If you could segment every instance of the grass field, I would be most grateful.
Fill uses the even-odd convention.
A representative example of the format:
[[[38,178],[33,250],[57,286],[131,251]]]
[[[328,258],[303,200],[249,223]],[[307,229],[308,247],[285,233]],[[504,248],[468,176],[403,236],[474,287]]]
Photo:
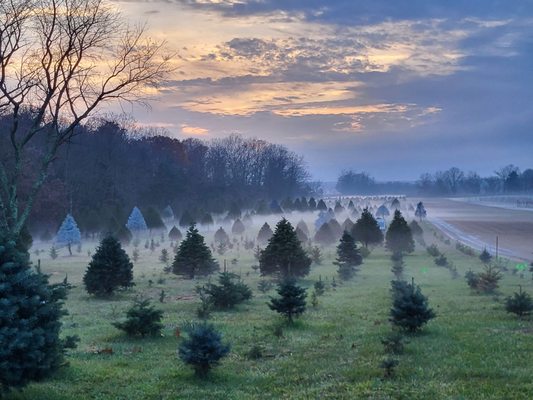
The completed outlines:
[[[95,299],[86,294],[81,282],[88,258],[80,256],[62,257],[54,261],[44,254],[41,268],[59,282],[68,273],[69,281],[76,286],[70,293],[66,306],[70,314],[64,320],[64,335],[78,334],[81,339],[79,346],[68,357],[69,365],[47,381],[32,385],[7,397],[12,400],[113,399],[349,399],[531,399],[533,395],[533,320],[520,320],[503,311],[503,299],[521,286],[533,294],[531,275],[528,271],[523,277],[507,272],[502,281],[499,296],[483,296],[471,292],[463,278],[465,270],[481,270],[479,259],[461,254],[452,247],[437,243],[458,268],[460,277],[454,280],[447,269],[436,266],[422,247],[406,258],[406,278],[414,277],[437,314],[421,333],[409,336],[406,351],[399,359],[396,378],[385,381],[379,365],[385,356],[380,340],[391,328],[387,318],[391,300],[389,290],[391,278],[389,254],[382,248],[376,248],[365,262],[356,278],[333,289],[330,285],[316,309],[311,307],[294,325],[283,329],[283,337],[273,336],[274,327],[283,321],[265,305],[274,290],[264,295],[256,289],[260,276],[250,268],[255,261],[251,252],[227,253],[227,260],[238,257],[236,266],[228,262],[229,269],[238,273],[254,290],[254,299],[230,312],[213,312],[211,320],[223,333],[224,339],[232,344],[232,352],[206,381],[197,380],[192,373],[177,357],[178,338],[174,334],[176,328],[194,319],[198,301],[194,294],[194,286],[206,280],[188,281],[163,272],[163,266],[158,260],[159,249],[153,254],[143,248],[140,261],[135,265],[135,288],[106,300]],[[110,324],[122,316],[136,294],[150,297],[165,313],[164,337],[152,339],[129,339]],[[323,265],[313,266],[311,275],[300,283],[310,288],[320,275],[330,283],[335,273],[332,248],[324,251]],[[265,356],[258,360],[249,360],[246,355],[254,343],[264,347]],[[431,226],[424,225],[428,245],[436,240],[430,232]],[[157,302],[161,288],[169,294],[164,304]],[[98,354],[98,350],[112,348],[113,354]]]

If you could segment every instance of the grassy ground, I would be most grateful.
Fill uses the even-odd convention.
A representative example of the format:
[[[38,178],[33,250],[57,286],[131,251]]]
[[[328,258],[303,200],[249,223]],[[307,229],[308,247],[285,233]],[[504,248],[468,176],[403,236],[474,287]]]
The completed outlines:
[[[437,267],[422,248],[406,258],[406,278],[414,277],[438,315],[421,333],[409,337],[405,354],[401,356],[396,378],[385,381],[379,365],[385,356],[380,340],[391,328],[389,323],[391,264],[388,254],[381,248],[375,249],[366,261],[355,280],[328,289],[316,308],[310,308],[294,326],[283,328],[283,338],[274,337],[274,328],[282,320],[265,305],[274,290],[264,295],[256,290],[260,276],[250,268],[255,261],[251,252],[228,253],[226,259],[239,258],[236,265],[229,264],[229,269],[242,274],[243,280],[254,289],[254,299],[232,312],[215,312],[211,319],[232,345],[232,351],[206,382],[193,378],[191,369],[181,363],[176,354],[180,339],[175,336],[175,328],[194,319],[198,303],[193,290],[200,281],[188,281],[163,273],[163,265],[157,260],[158,250],[152,255],[144,248],[140,260],[135,266],[135,289],[106,300],[91,298],[85,293],[81,281],[87,262],[87,256],[62,257],[54,261],[43,255],[42,269],[58,281],[68,274],[70,282],[75,285],[66,304],[70,315],[64,319],[64,334],[81,336],[81,344],[68,357],[69,365],[52,378],[8,396],[10,400],[49,399],[268,399],[280,398],[301,399],[531,399],[533,395],[533,323],[531,319],[519,320],[503,311],[503,298],[517,289],[518,283],[533,294],[531,274],[520,275],[505,273],[498,297],[472,294],[462,277],[467,269],[479,270],[482,266],[477,259],[463,255],[450,246],[437,242],[457,267],[461,278],[454,280],[445,268]],[[110,324],[122,316],[136,294],[151,297],[165,312],[164,338],[130,340]],[[335,275],[332,249],[328,249],[322,265],[313,267],[311,275],[301,283],[309,288],[320,275],[330,283]],[[249,361],[246,354],[255,343],[264,347],[265,358]],[[162,288],[169,294],[164,304],[157,302]],[[427,244],[436,240],[425,225]],[[98,350],[112,348],[113,354],[98,354]]]

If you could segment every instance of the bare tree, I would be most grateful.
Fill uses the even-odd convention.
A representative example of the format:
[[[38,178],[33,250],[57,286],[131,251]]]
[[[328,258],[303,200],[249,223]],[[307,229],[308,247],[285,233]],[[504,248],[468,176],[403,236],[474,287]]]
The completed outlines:
[[[0,131],[0,142],[4,148],[4,156],[0,161],[0,229],[12,235],[18,235],[26,222],[38,193],[45,181],[49,167],[57,155],[59,148],[73,137],[77,127],[110,102],[142,102],[148,100],[148,93],[165,80],[172,70],[169,56],[164,54],[163,44],[147,37],[144,26],[129,26],[122,17],[103,0],[1,0],[0,5],[0,115],[9,122],[7,128]],[[25,158],[33,142],[45,143],[45,150],[40,157],[38,169],[34,175],[29,194],[19,199],[19,186]]]

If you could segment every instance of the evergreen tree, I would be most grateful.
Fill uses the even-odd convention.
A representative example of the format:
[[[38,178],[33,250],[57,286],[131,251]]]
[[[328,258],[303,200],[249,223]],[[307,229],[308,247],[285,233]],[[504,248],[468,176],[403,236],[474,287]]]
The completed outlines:
[[[326,223],[319,228],[315,234],[314,239],[314,241],[322,245],[327,246],[332,244],[336,242],[336,238],[334,234],[331,229],[330,224]]]
[[[191,225],[196,223],[195,219],[191,213],[187,210],[185,210],[182,214],[180,219],[179,222],[179,226],[184,227],[188,227]]]
[[[277,291],[279,298],[272,298],[268,305],[270,309],[275,311],[283,315],[287,318],[289,323],[292,323],[294,318],[300,315],[305,311],[306,305],[306,290],[297,285],[294,279],[284,279],[279,285]]]
[[[147,227],[149,230],[166,229],[166,227],[158,211],[153,207],[149,207],[144,211],[144,216]]]
[[[316,209],[320,211],[327,211],[328,208],[323,200],[324,199],[320,199],[317,205]]]
[[[415,246],[411,231],[407,223],[399,210],[395,210],[394,217],[386,233],[386,248],[395,253],[412,253]]]
[[[214,225],[214,221],[212,215],[209,213],[205,213],[203,217],[201,218],[200,223],[201,225],[210,227]]]
[[[0,362],[0,396],[13,388],[21,388],[33,381],[39,381],[49,376],[64,364],[65,349],[75,344],[75,338],[69,337],[63,340],[59,336],[62,316],[67,314],[62,305],[69,287],[66,281],[61,284],[49,284],[47,275],[32,270],[27,250],[21,242],[0,236]]]
[[[267,243],[271,238],[273,235],[273,233],[268,223],[265,222],[259,231],[257,238],[258,243],[263,245]]]
[[[142,232],[148,229],[145,219],[138,207],[134,207],[128,219],[126,226],[135,236]],[[108,233],[117,233],[117,228],[108,230]]]
[[[419,202],[416,207],[415,211],[415,215],[421,222],[427,215],[427,213],[425,208],[423,204],[423,202]]]
[[[425,324],[436,316],[432,309],[429,308],[427,299],[422,293],[419,286],[414,285],[414,281],[410,284],[405,282],[394,289],[393,305],[390,312],[392,323],[397,326],[406,330],[413,332],[417,331]]]
[[[88,293],[98,296],[106,296],[111,294],[119,287],[125,288],[133,286],[133,265],[125,251],[122,248],[119,242],[113,236],[107,236],[101,242],[91,260],[83,278],[84,285]]]
[[[351,233],[352,237],[357,241],[362,242],[367,249],[369,244],[378,244],[382,243],[383,239],[383,235],[376,220],[367,208],[365,208],[362,213],[360,218],[356,222]]]
[[[276,200],[272,200],[270,204],[270,212],[273,214],[282,214],[283,212],[279,204]]]
[[[232,227],[232,233],[235,235],[240,235],[244,233],[245,229],[246,229],[244,225],[241,221],[240,219],[236,219]]]
[[[340,238],[343,232],[343,230],[341,226],[338,221],[334,218],[328,222],[328,224],[336,240]]]
[[[293,209],[297,211],[302,211],[302,207],[301,202],[299,198],[296,198],[293,205]]]
[[[306,236],[307,237],[309,237],[309,230],[307,224],[302,220],[299,221],[296,228],[301,230]]]
[[[215,233],[214,238],[215,242],[219,243],[219,244],[223,243],[227,244],[231,241],[230,240],[229,236],[222,227],[220,227]]]
[[[52,260],[54,260],[58,258],[58,253],[56,248],[54,247],[56,246],[52,246],[50,249],[49,254]]]
[[[230,349],[230,345],[222,343],[222,335],[211,325],[205,323],[200,325],[194,325],[186,330],[188,334],[186,338],[181,342],[178,353],[181,360],[185,363],[191,365],[194,369],[196,376],[200,378],[205,378],[211,368],[218,365],[221,359],[229,353]]]
[[[148,299],[136,300],[131,308],[126,312],[126,321],[113,323],[115,327],[125,332],[129,336],[139,336],[144,337],[148,335],[151,336],[159,336],[164,326],[161,322],[163,315],[163,311],[154,308]]]
[[[343,223],[341,227],[342,227],[342,230],[350,233],[352,230],[354,225],[353,221],[349,218],[346,218],[346,219]]]
[[[204,237],[198,233],[195,225],[191,225],[186,234],[185,238],[180,244],[172,266],[173,272],[178,275],[184,275],[192,279],[196,276],[203,276],[211,274],[219,269],[218,263],[213,258],[209,247],[205,244]]]
[[[399,210],[400,208],[400,201],[396,198],[395,197],[391,203],[391,208],[395,210]]]
[[[228,309],[232,308],[236,305],[248,300],[252,298],[252,292],[248,286],[242,282],[236,274],[225,271],[219,274],[218,285],[210,283],[206,285],[205,292],[210,298],[211,303],[215,308],[222,309]]]
[[[309,239],[307,235],[298,227],[297,227],[295,231],[296,234],[301,243],[307,243],[307,242]]]
[[[492,259],[492,257],[490,253],[488,252],[486,248],[485,247],[481,253],[480,252],[479,258],[484,264],[488,264]]]
[[[237,203],[238,202],[233,202],[230,206],[227,216],[230,220],[241,218],[242,214],[242,213],[241,209]]]
[[[167,249],[163,248],[159,257],[159,261],[163,263],[163,264],[167,264],[169,260],[169,254]]]
[[[300,199],[300,211],[304,212],[309,210],[309,206],[306,198],[302,196]]]
[[[174,213],[172,207],[169,205],[167,205],[163,211],[162,210],[161,217],[164,219],[168,221],[172,221],[175,217],[174,218]]]
[[[354,209],[355,211],[355,206],[353,200],[350,199],[350,200],[348,204],[348,209],[353,211]]]
[[[315,199],[312,197],[311,197],[308,202],[308,207],[309,211],[313,211],[317,208],[317,204]]]
[[[123,244],[127,246],[128,245],[129,245],[133,238],[133,236],[129,229],[125,226],[119,226],[118,230],[115,235],[118,240]]]
[[[168,236],[171,241],[175,241],[177,242],[181,240],[183,236],[182,235],[181,231],[175,226],[173,226],[171,230],[169,232]]]
[[[263,199],[261,199],[258,203],[255,210],[257,215],[268,215],[270,212],[269,208],[267,205],[266,201]]]
[[[281,206],[284,211],[288,213],[294,209],[294,205],[293,201],[289,198],[286,198],[286,199],[282,201]]]
[[[411,230],[413,237],[418,237],[419,239],[418,238],[419,242],[423,235],[423,231],[419,224],[418,224],[416,220],[412,220],[409,226]]]
[[[275,232],[269,241],[267,246],[261,253],[259,260],[260,271],[263,276],[278,273],[285,277],[297,276],[298,277],[305,276],[309,273],[311,261],[302,247],[300,242],[290,222],[283,218],[276,226]]]
[[[335,218],[335,216],[333,212],[325,211],[320,211],[316,221],[315,222],[315,227],[317,231],[322,225],[327,223],[334,218]]]
[[[384,218],[390,215],[390,213],[387,207],[383,204],[377,209],[376,213],[376,217],[379,217]]]
[[[362,264],[362,257],[352,236],[345,231],[337,248],[337,257],[334,265],[338,265],[338,273],[341,279],[348,280],[354,275],[358,266]]]
[[[513,297],[507,297],[505,304],[505,308],[507,312],[513,313],[519,316],[520,318],[533,312],[533,301],[531,297],[527,292],[523,292],[520,285],[519,292],[514,293]]]
[[[346,210],[338,200],[335,205],[334,210],[335,214],[339,214],[344,212]]]
[[[72,250],[71,246],[74,244],[79,244],[81,241],[81,234],[75,221],[71,214],[67,214],[66,218],[62,223],[57,233],[56,238],[56,244],[63,246],[67,246],[70,255],[72,256]]]

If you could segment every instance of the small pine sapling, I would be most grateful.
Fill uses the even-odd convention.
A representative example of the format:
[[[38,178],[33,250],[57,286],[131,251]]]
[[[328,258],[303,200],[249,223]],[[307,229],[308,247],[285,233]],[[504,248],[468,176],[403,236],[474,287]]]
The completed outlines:
[[[531,297],[527,292],[523,292],[520,284],[519,291],[514,293],[513,297],[508,297],[505,302],[505,308],[507,312],[516,314],[521,318],[524,316],[529,315],[533,310],[533,301]]]
[[[205,378],[210,370],[214,367],[218,365],[223,357],[227,356],[230,351],[230,345],[222,342],[222,336],[211,324],[200,324],[186,329],[187,336],[180,344],[178,353],[181,360],[185,363],[192,366],[198,378]]]
[[[136,300],[130,309],[126,312],[126,320],[122,322],[113,323],[114,326],[119,329],[124,331],[129,336],[139,336],[143,337],[148,336],[156,336],[160,335],[163,328],[161,321],[163,315],[163,311],[155,309],[147,298],[143,300]]]
[[[319,276],[319,280],[314,283],[314,293],[318,296],[322,296],[325,292],[325,285],[323,281],[321,280],[321,276]]]
[[[425,324],[436,316],[432,309],[429,308],[427,299],[422,293],[419,286],[415,286],[413,278],[412,284],[400,284],[395,288],[393,284],[393,305],[390,312],[392,323],[401,328],[413,332],[417,331]]]
[[[54,260],[58,258],[58,252],[54,245],[50,249],[49,254],[52,260]]]
[[[399,363],[399,360],[391,357],[388,357],[381,362],[380,366],[384,371],[384,377],[385,379],[389,379],[393,378],[395,374],[395,370]]]
[[[481,253],[480,252],[479,259],[485,264],[489,264],[492,259],[492,255],[488,252],[486,248],[485,247]]]
[[[300,315],[305,311],[306,305],[306,289],[299,287],[294,279],[284,279],[279,285],[277,291],[279,298],[272,298],[268,305],[270,309],[279,313],[285,316],[289,324],[292,324],[294,318]]]

